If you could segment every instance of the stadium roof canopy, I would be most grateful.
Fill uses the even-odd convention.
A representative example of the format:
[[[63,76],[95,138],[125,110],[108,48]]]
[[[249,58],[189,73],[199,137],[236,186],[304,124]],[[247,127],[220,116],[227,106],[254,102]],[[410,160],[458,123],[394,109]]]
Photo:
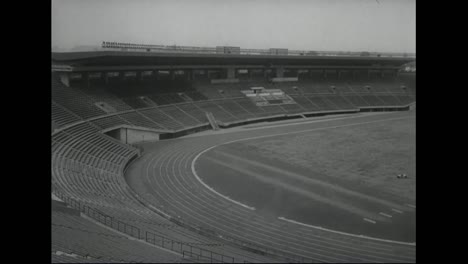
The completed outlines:
[[[373,68],[383,69],[386,68],[397,69],[404,64],[414,61],[416,58],[394,57],[347,56],[309,56],[269,55],[223,54],[183,53],[141,52],[127,51],[90,51],[88,52],[74,52],[52,53],[52,61],[53,69],[57,70],[64,69],[68,71],[94,71],[117,70],[142,70],[161,69],[165,68],[170,69],[198,69],[232,67],[232,66],[249,68],[283,66],[287,68]]]

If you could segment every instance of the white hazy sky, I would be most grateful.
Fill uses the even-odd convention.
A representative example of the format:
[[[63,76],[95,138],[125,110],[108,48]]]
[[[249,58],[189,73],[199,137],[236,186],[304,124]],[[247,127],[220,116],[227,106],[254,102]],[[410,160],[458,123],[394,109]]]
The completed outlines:
[[[52,0],[52,45],[67,49],[80,45],[93,45],[100,46],[102,41],[111,41],[150,44],[192,46],[239,46],[243,48],[283,48],[308,50],[403,52],[415,52],[416,40],[416,0],[191,0]]]

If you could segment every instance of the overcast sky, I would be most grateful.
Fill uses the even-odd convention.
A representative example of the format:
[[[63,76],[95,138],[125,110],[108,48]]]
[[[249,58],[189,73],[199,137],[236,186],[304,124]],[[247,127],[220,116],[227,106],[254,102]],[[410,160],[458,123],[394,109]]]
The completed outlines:
[[[215,47],[224,45],[263,49],[272,48],[284,48],[304,50],[404,52],[415,52],[416,39],[415,12],[415,0],[191,0],[52,0],[52,46],[68,49],[80,45],[101,45],[102,41],[110,41],[148,44]]]

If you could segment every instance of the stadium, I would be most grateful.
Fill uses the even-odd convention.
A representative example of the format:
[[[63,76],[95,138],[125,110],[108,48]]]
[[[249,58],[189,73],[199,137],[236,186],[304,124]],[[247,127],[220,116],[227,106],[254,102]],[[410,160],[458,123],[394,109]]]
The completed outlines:
[[[333,53],[272,49],[258,50],[235,47],[179,47],[110,42],[104,41],[100,51],[52,53],[52,262],[108,262],[246,263],[279,262],[300,263],[323,262],[415,262],[416,241],[415,236],[415,102],[415,54]]]
[[[140,0],[90,1],[52,0],[51,27],[51,263],[416,263],[416,94],[415,1],[361,0],[348,1],[330,0],[299,1],[269,0]]]

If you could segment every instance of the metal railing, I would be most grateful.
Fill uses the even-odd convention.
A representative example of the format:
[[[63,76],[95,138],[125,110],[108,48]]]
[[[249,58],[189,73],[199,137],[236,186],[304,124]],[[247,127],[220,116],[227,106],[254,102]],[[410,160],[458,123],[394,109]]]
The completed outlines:
[[[113,42],[103,42],[100,48],[107,49],[114,49],[128,51],[164,52],[198,53],[220,54],[216,47],[200,47],[188,46],[166,45],[159,45],[137,44]],[[392,57],[415,58],[417,54],[413,53],[383,52],[363,52],[341,51],[323,51],[301,50],[288,50],[286,54],[278,54],[276,55],[299,56],[331,56],[370,57]],[[270,49],[240,49],[239,54],[246,55],[274,55]]]
[[[156,234],[149,231],[145,231],[143,236],[143,231],[139,228],[133,225],[123,222],[96,209],[83,204],[76,200],[63,194],[63,193],[53,188],[53,194],[59,198],[64,202],[73,208],[83,213],[89,217],[111,228],[148,243],[182,254],[184,258],[190,254],[190,257],[199,256],[195,259],[199,260],[203,259],[207,262],[214,263],[234,263],[235,261],[234,257],[226,255],[192,245],[192,243],[179,241],[174,240],[159,234]],[[206,244],[206,246],[218,246],[218,244]]]

